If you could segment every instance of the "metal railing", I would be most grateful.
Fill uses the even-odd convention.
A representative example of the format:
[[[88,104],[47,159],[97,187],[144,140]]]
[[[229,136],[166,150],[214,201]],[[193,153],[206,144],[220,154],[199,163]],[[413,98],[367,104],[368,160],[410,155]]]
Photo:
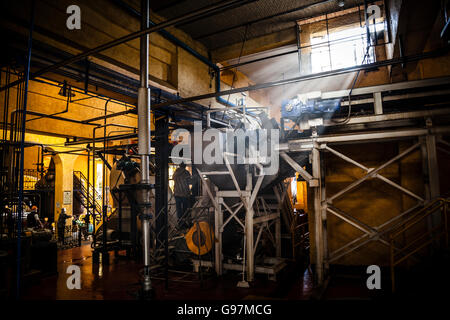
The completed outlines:
[[[392,292],[395,292],[396,287],[395,282],[395,267],[423,249],[436,243],[443,237],[445,237],[445,245],[447,248],[449,244],[448,225],[448,207],[450,203],[450,198],[438,198],[430,203],[407,219],[403,221],[400,227],[392,231],[389,237],[390,239],[390,262],[391,274]],[[424,220],[431,217],[431,215],[437,215],[440,214],[441,219],[439,224],[430,228],[424,233],[415,237],[413,241],[408,243],[404,246],[400,247],[394,242],[398,237],[405,234],[408,230],[428,222]]]
[[[57,228],[57,243],[58,249],[67,249],[76,247],[80,247],[82,243],[83,233],[82,227],[78,224],[72,224],[70,225],[66,225],[63,230]]]
[[[24,169],[24,190],[34,190],[35,188],[35,186],[39,179],[41,173],[38,170],[34,169]]]
[[[95,217],[97,222],[101,221],[102,213],[102,208],[101,204],[96,199],[101,199],[101,195],[96,191],[94,187],[83,174],[81,171],[74,171],[74,192],[75,196],[79,197],[79,200],[88,211],[91,214]]]

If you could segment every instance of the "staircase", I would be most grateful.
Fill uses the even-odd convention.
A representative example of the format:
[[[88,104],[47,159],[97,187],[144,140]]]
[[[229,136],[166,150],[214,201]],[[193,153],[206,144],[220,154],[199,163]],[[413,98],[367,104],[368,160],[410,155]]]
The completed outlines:
[[[95,217],[95,232],[100,228],[103,222],[102,215],[102,207],[101,203],[96,199],[101,199],[101,195],[96,191],[94,187],[83,174],[82,172],[78,171],[73,171],[73,178],[74,184],[73,189],[74,195],[82,204],[93,217]]]
[[[449,212],[450,198],[438,198],[431,202],[408,218],[401,223],[396,229],[392,230],[389,236],[390,242],[390,258],[391,278],[392,292],[396,292],[396,267],[407,262],[408,259],[420,257],[419,263],[407,273],[416,274],[418,269],[427,270],[427,274],[421,274],[421,278],[428,277],[436,286],[443,281],[435,277],[445,276],[447,271],[437,275],[439,268],[435,267],[444,265],[442,258],[446,256],[445,261],[449,265],[448,253],[449,243]],[[417,284],[418,277],[416,275],[413,280]],[[432,218],[436,221],[432,224]],[[438,260],[440,263],[432,263]]]
[[[289,184],[281,182],[274,186],[273,189],[275,195],[278,203],[278,209],[280,212],[281,217],[291,242],[292,256],[294,260],[297,256],[308,255],[309,245],[309,236],[307,215],[294,214],[294,208],[288,193]]]

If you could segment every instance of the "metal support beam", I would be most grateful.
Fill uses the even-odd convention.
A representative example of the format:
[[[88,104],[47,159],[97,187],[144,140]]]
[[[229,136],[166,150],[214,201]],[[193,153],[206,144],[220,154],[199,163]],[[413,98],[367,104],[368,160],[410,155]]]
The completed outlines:
[[[376,115],[380,115],[383,114],[383,104],[381,92],[377,92],[373,94],[374,100],[374,112]]]
[[[168,138],[169,134],[168,125],[168,117],[157,119],[156,124],[155,146],[156,162],[155,191],[155,212],[160,214],[159,215],[155,222],[157,235],[159,239],[158,244],[164,244],[164,259],[166,288],[168,288],[168,231],[169,227],[168,216],[168,194],[167,196],[169,177],[168,173],[169,153],[169,143]],[[157,245],[156,249],[163,249],[158,245]]]
[[[304,169],[296,162],[285,152],[280,152],[280,156],[297,172],[300,174],[305,181],[307,181],[310,187],[317,187],[319,184],[318,180],[314,178]]]
[[[385,245],[389,246],[389,243],[381,237],[397,225],[393,223],[418,208],[423,204],[424,199],[403,187],[388,179],[378,173],[381,169],[411,153],[421,144],[416,143],[388,161],[376,169],[368,168],[365,166],[324,144],[320,145],[321,149],[329,151],[338,157],[366,171],[367,175],[358,180],[326,200],[326,203],[322,201],[322,208],[350,224],[364,233],[362,236],[351,241],[333,252],[330,257],[329,262],[335,261],[343,256],[348,254],[367,243],[374,240],[378,241]],[[333,199],[351,190],[365,180],[370,176],[379,179],[395,187],[404,193],[418,200],[417,204],[399,215],[377,227],[372,227],[364,223],[347,213],[331,205]],[[424,142],[421,146],[424,147]],[[398,248],[393,249],[398,250]]]
[[[322,214],[321,187],[320,185],[314,188],[314,226],[315,260],[316,279],[316,283],[319,287],[323,284],[324,278],[324,268],[323,264],[324,262],[323,233]],[[312,151],[312,165],[313,175],[316,180],[321,181],[321,175],[320,152],[318,146],[319,145],[315,145]]]
[[[426,163],[425,169],[426,171],[426,183],[428,187],[428,192],[427,196],[429,201],[433,200],[440,196],[439,168],[437,159],[436,136],[434,135],[426,135],[424,138],[424,144],[425,150],[421,149],[426,152],[423,156],[424,156]],[[428,222],[428,228],[430,232],[432,230],[441,224],[441,216],[439,211],[436,211],[432,216],[431,214],[430,219]]]
[[[158,109],[167,106],[179,103],[183,103],[225,96],[249,91],[253,91],[285,85],[311,80],[330,77],[355,72],[378,68],[386,66],[395,65],[405,62],[412,62],[440,56],[447,54],[449,50],[447,47],[443,49],[439,49],[435,51],[414,55],[402,58],[398,58],[366,64],[345,68],[302,76],[259,84],[249,86],[210,93],[194,96],[193,97],[171,100],[160,104],[154,105],[154,109]]]
[[[247,281],[250,282],[254,280],[254,272],[255,270],[253,249],[254,243],[254,236],[253,232],[254,226],[254,214],[253,207],[251,204],[251,197],[247,196],[244,201],[246,202],[245,231],[246,242],[247,262]],[[246,165],[247,177],[247,184],[246,189],[250,194],[252,190],[252,176],[249,171],[249,167],[250,166]]]
[[[377,173],[386,167],[402,158],[410,153],[416,149],[420,144],[421,143],[417,143],[412,146],[398,155],[388,161],[374,170],[370,170],[366,175],[354,182],[348,186],[327,199],[327,203],[332,203],[333,200],[339,197],[345,193],[353,189],[366,180],[377,175]]]
[[[235,8],[254,1],[256,0],[231,0],[229,1],[216,3],[209,6],[204,7],[180,17],[165,21],[151,27],[148,26],[149,19],[143,13],[142,16],[141,22],[145,24],[145,28],[109,42],[81,53],[73,56],[60,62],[39,70],[29,75],[31,80],[32,79],[65,66],[84,59],[95,54],[127,42],[164,29],[168,27],[178,25],[195,21],[229,9]],[[20,79],[0,88],[0,92],[15,86],[25,81]],[[146,21],[142,19],[147,18]]]
[[[323,237],[324,267],[324,276],[327,277],[329,273],[329,253],[328,249],[327,216],[327,207],[328,205],[326,201],[326,179],[325,156],[323,153],[320,160],[321,174],[320,186],[321,192],[321,206],[322,228]]]

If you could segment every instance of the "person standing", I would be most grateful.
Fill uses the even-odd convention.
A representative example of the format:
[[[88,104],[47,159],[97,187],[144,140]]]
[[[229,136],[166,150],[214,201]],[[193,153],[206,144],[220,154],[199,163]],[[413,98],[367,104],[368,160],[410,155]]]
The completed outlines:
[[[187,211],[189,207],[190,190],[189,185],[192,184],[192,178],[190,174],[186,169],[186,165],[183,161],[173,175],[174,185],[174,194],[176,202],[176,208],[179,227],[182,229],[187,227],[186,219],[181,220]]]
[[[83,235],[85,240],[88,240],[89,238],[89,230],[90,220],[90,216],[89,212],[87,212],[84,217],[83,220],[84,220],[83,229]]]
[[[66,221],[69,217],[66,213],[66,209],[62,207],[61,211],[60,215],[59,215],[57,223],[58,233],[58,238],[61,243],[62,241],[62,244],[65,244],[65,233]]]
[[[38,207],[34,205],[33,207],[32,205],[31,211],[27,216],[27,227],[33,229],[43,228],[43,225],[41,221],[40,220],[38,213]]]

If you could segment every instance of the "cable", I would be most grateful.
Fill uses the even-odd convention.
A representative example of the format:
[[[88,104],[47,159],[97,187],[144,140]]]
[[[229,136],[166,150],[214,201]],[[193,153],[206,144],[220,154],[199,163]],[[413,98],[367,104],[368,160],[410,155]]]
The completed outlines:
[[[334,123],[339,124],[347,124],[349,121],[351,117],[352,106],[351,105],[351,95],[358,79],[361,71],[361,68],[357,73],[353,82],[350,90],[348,96],[348,104],[349,102],[348,108],[348,112],[347,117],[343,120],[339,121],[332,119],[330,120]],[[369,52],[370,46],[368,45],[364,56],[361,64],[364,64],[366,59],[369,55]]]
[[[243,40],[239,55],[237,64],[239,64],[241,59],[247,38],[248,28],[249,28],[249,24],[247,24],[245,29],[244,34]],[[233,77],[232,81],[231,86],[230,88],[232,89],[234,85],[236,79],[236,75],[238,71],[238,67],[236,67],[234,74],[233,72]],[[227,100],[227,105],[229,105],[229,101],[231,94],[229,94]],[[226,111],[223,112],[222,121],[223,121]]]

